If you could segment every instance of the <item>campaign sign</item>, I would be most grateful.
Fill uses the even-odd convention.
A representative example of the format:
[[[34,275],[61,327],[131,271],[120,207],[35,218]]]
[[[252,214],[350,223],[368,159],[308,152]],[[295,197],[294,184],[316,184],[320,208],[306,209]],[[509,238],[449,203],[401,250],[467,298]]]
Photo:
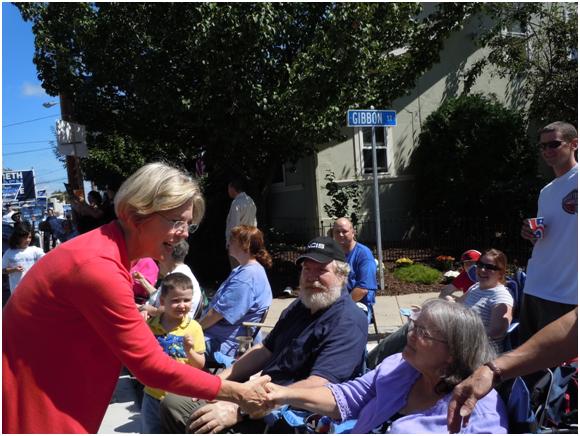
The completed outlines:
[[[11,202],[12,201],[24,201],[36,199],[36,193],[33,170],[28,170],[24,171],[3,171],[3,175],[2,179],[3,185],[3,201]]]

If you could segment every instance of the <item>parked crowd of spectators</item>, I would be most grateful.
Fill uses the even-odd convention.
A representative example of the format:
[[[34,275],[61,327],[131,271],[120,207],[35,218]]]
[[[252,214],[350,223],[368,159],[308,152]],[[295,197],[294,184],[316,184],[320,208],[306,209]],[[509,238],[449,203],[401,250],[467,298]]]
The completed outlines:
[[[244,322],[261,322],[272,304],[272,292],[265,270],[273,264],[255,219],[255,204],[236,181],[227,187],[234,202],[227,219],[226,246],[233,270],[207,305],[193,271],[183,263],[189,249],[186,239],[196,230],[206,206],[197,182],[181,171],[158,162],[143,166],[122,185],[114,204],[119,217],[111,222],[112,194],[104,201],[99,193],[91,190],[86,199],[72,199],[73,217],[80,236],[47,254],[30,246],[35,231],[14,212],[9,218],[15,222],[9,250],[3,255],[3,273],[9,274],[12,295],[2,318],[5,335],[3,353],[3,422],[6,432],[97,432],[122,363],[145,384],[142,412],[142,433],[293,432],[292,425],[277,408],[287,405],[327,416],[338,422],[354,420],[354,433],[440,433],[452,431],[508,433],[508,411],[493,387],[506,374],[512,377],[537,367],[523,364],[520,355],[536,356],[540,347],[556,348],[577,333],[577,287],[577,191],[577,131],[567,123],[552,123],[540,131],[539,152],[557,176],[540,194],[538,215],[545,218],[545,235],[532,234],[525,221],[521,235],[534,244],[522,308],[524,352],[502,356],[515,302],[506,285],[507,257],[499,249],[467,250],[461,258],[463,271],[438,297],[413,310],[407,323],[367,356],[368,323],[372,320],[377,287],[376,265],[370,249],[357,241],[354,226],[346,217],[336,220],[331,236],[312,239],[296,262],[300,269],[298,297],[281,315],[264,341],[256,340],[243,353],[239,352]],[[44,227],[59,239],[66,224],[50,212]],[[205,372],[218,355],[230,357],[217,377]],[[67,341],[46,341],[25,347],[40,336],[58,339],[67,331]],[[559,359],[573,357],[578,348],[556,352]],[[562,251],[572,266],[553,265]],[[558,272],[549,283],[544,278],[550,268]],[[253,223],[239,223],[241,216]]]

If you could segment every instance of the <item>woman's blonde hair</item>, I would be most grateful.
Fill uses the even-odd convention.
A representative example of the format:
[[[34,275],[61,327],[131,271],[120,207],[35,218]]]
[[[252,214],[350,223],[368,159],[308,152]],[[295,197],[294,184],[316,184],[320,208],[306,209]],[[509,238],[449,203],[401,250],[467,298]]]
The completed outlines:
[[[197,225],[202,220],[205,210],[205,202],[198,183],[183,171],[160,162],[155,162],[143,166],[128,178],[121,186],[115,196],[115,211],[121,222],[130,219],[137,221],[156,212],[174,209],[181,206],[189,200],[193,200],[192,223]]]

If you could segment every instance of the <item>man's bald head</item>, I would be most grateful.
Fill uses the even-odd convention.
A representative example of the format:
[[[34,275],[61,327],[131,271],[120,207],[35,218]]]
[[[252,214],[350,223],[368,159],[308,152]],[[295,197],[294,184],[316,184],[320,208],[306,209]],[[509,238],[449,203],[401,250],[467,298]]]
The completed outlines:
[[[356,244],[355,237],[355,232],[354,227],[351,221],[347,218],[342,217],[336,220],[333,227],[333,238],[339,243],[345,254],[349,253],[353,249]]]

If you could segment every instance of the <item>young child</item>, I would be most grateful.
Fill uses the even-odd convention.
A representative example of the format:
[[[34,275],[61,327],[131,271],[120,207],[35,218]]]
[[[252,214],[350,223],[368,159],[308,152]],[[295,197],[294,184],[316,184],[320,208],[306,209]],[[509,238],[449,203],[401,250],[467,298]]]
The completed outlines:
[[[173,273],[166,276],[161,285],[160,301],[164,308],[164,312],[148,321],[149,325],[159,344],[167,354],[176,360],[200,369],[205,366],[205,343],[201,325],[189,317],[192,302],[193,286],[191,279],[182,273]],[[160,401],[165,395],[164,391],[146,386],[144,392],[141,411],[142,429],[141,433],[161,433],[159,407]]]
[[[2,273],[8,274],[9,280],[10,293],[13,294],[18,284],[30,268],[44,255],[44,251],[38,247],[29,245],[32,241],[33,231],[32,226],[26,222],[15,223],[13,232],[9,239],[9,248],[4,254],[2,258]]]

